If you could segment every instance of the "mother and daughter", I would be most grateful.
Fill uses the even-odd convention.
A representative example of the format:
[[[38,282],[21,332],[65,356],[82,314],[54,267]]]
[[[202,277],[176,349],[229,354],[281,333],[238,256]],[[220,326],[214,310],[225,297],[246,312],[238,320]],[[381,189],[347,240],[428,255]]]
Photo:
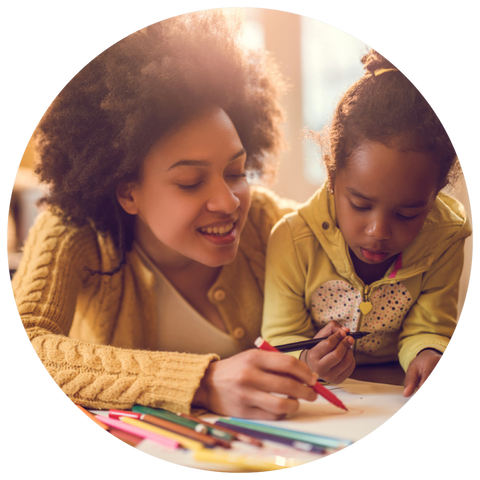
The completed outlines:
[[[18,309],[32,345],[54,380],[75,403],[96,409],[129,408],[136,403],[186,413],[200,407],[219,414],[250,418],[278,419],[297,411],[300,400],[314,401],[316,395],[310,387],[320,378],[339,383],[350,375],[356,364],[399,360],[406,371],[405,395],[410,395],[433,370],[455,328],[458,282],[462,268],[464,239],[471,233],[462,206],[440,192],[459,172],[455,152],[437,117],[410,81],[373,50],[364,59],[366,73],[341,99],[328,136],[330,149],[324,153],[328,182],[305,206],[281,199],[265,188],[248,185],[275,173],[274,157],[282,146],[280,96],[285,84],[267,54],[245,49],[239,41],[240,22],[217,10],[184,15],[149,26],[112,46],[81,70],[60,93],[42,119],[36,132],[39,161],[36,173],[48,185],[47,208],[32,226],[13,285]],[[330,338],[298,356],[260,351],[252,348],[263,327],[263,335],[274,343],[326,335]],[[357,330],[375,332],[354,344],[346,332]]]

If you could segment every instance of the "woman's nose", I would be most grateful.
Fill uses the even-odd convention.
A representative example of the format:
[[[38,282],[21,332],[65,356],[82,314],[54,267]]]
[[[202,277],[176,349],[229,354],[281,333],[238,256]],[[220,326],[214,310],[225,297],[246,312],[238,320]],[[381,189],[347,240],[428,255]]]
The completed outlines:
[[[207,209],[211,212],[220,212],[230,214],[235,212],[240,205],[240,201],[228,184],[223,181],[218,183],[213,190],[206,204]]]
[[[380,218],[376,218],[367,225],[365,231],[366,235],[370,236],[376,240],[387,240],[391,238],[392,232],[389,223],[384,219]]]

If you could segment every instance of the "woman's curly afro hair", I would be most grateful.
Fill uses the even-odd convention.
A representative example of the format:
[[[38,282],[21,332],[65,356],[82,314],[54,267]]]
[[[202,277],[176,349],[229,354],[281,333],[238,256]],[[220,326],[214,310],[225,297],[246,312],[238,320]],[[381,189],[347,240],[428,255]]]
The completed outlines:
[[[347,164],[350,154],[364,142],[376,142],[406,150],[430,153],[439,166],[439,188],[455,183],[460,172],[460,168],[453,145],[436,114],[419,91],[395,66],[373,49],[361,58],[366,73],[347,90],[337,105],[331,124],[321,131],[308,133],[321,148],[323,160],[327,171],[330,190],[336,172],[342,170]],[[376,75],[378,69],[396,69]]]
[[[167,132],[181,124],[204,107],[212,104],[221,108],[230,116],[247,153],[246,170],[260,177],[274,171],[273,154],[277,153],[283,142],[280,126],[284,115],[277,98],[284,89],[284,83],[274,64],[265,52],[248,50],[240,44],[241,20],[238,15],[220,10],[211,10],[179,16],[154,24],[127,37],[106,50],[87,65],[68,83],[51,105],[39,124],[35,135],[39,160],[36,172],[49,189],[44,201],[68,221],[81,225],[90,219],[99,232],[110,232],[122,251],[130,249],[133,238],[132,218],[117,204],[116,187],[120,182],[140,180],[142,162],[154,142]]]

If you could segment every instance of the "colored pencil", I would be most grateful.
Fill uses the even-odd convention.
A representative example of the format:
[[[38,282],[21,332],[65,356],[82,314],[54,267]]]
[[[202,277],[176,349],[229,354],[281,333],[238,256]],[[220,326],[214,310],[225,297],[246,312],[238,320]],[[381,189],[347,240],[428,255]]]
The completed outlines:
[[[183,426],[201,433],[207,433],[214,437],[227,442],[232,441],[233,436],[225,432],[213,429],[211,424],[210,428],[192,417],[188,418],[182,415],[178,414],[162,409],[156,409],[140,405],[134,405],[132,409],[134,413],[148,414]]]
[[[173,432],[169,430],[156,426],[147,422],[132,418],[128,417],[120,417],[120,421],[132,426],[154,433],[161,436],[176,440],[181,446],[187,449],[192,450],[201,449],[205,448],[203,443]]]
[[[199,418],[195,417],[185,414],[179,414],[183,417],[194,420],[201,423],[209,428],[213,427],[215,430],[219,430],[225,432],[231,436],[235,439],[244,443],[248,443],[260,447],[262,446],[262,442],[256,438],[240,433],[229,428],[208,422]]]
[[[140,428],[136,425],[129,425],[125,423],[120,420],[114,419],[100,415],[97,415],[96,417],[98,421],[102,422],[108,426],[116,428],[140,437],[146,439],[150,440],[163,446],[174,449],[179,447],[179,442],[175,439],[169,438],[158,433],[150,431]]]
[[[311,443],[326,448],[336,448],[348,446],[353,443],[352,441],[302,431],[298,431],[269,425],[251,420],[231,417],[233,418],[223,419],[221,420],[228,425],[234,426],[237,425],[241,427],[281,436],[302,442]]]
[[[319,394],[332,404],[347,411],[349,411],[342,402],[332,393],[325,387],[319,383],[316,383],[312,388]],[[276,348],[272,346],[261,337],[258,337],[255,341],[255,346],[260,349],[266,351],[279,352]]]
[[[273,346],[279,351],[282,352],[289,352],[307,349],[315,346],[322,341],[326,340],[331,337],[323,337],[309,340],[296,342],[280,345]],[[346,334],[354,339],[359,339],[365,336],[370,334],[370,332],[354,332]]]
[[[244,434],[250,435],[263,440],[274,442],[289,446],[305,452],[316,453],[322,454],[326,452],[324,447],[307,442],[300,441],[280,435],[273,434],[268,432],[242,426],[233,423],[223,419],[215,422],[216,425],[227,427]]]
[[[118,419],[125,418],[131,418],[143,421],[166,429],[173,432],[201,442],[208,446],[214,446],[218,445],[229,449],[232,446],[227,442],[210,436],[206,433],[200,432],[198,430],[194,430],[179,424],[150,415],[136,412],[117,410],[109,410],[109,417]],[[208,432],[206,426],[204,432]]]

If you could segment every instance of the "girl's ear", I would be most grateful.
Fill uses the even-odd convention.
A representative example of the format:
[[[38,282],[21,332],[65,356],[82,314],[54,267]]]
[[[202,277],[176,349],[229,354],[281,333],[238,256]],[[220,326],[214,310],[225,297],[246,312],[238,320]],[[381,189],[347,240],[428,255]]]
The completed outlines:
[[[129,214],[133,215],[138,213],[138,209],[133,195],[132,194],[132,190],[134,186],[134,182],[122,182],[117,186],[116,191],[116,196],[118,201],[124,210]]]

